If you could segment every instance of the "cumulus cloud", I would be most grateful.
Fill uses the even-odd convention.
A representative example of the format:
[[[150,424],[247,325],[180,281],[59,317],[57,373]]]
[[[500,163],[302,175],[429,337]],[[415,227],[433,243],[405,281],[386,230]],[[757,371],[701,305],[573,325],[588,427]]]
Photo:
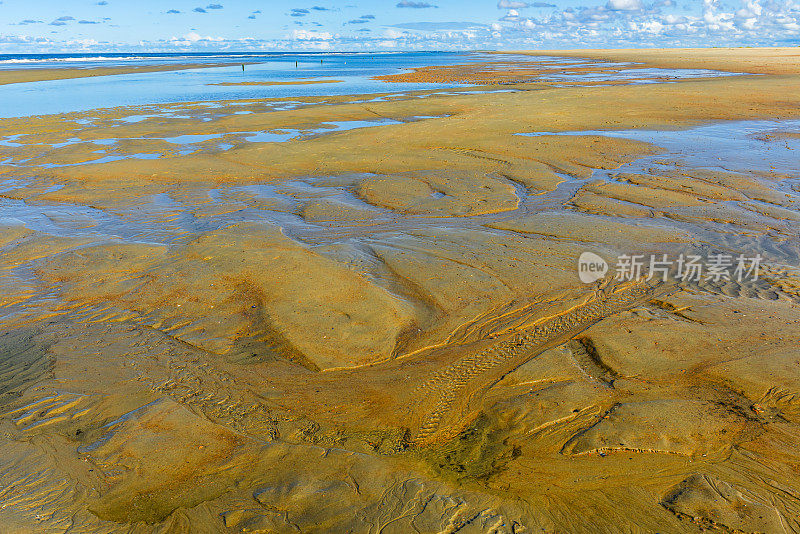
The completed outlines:
[[[192,10],[195,12],[200,13],[207,13],[206,9],[205,9],[201,7],[196,7]]]
[[[643,5],[641,0],[609,0],[606,5],[606,9],[614,11],[638,11],[643,9]]]
[[[183,47],[195,45],[202,47],[226,42],[226,39],[222,37],[202,36],[195,31],[192,31],[180,37],[173,37],[169,39],[169,42],[174,45]]]
[[[714,31],[725,30],[729,31],[734,30],[735,27],[733,21],[734,17],[732,13],[723,12],[719,11],[719,0],[703,0],[703,19],[710,30]]]
[[[179,10],[173,9],[171,9],[166,12],[168,14],[180,14],[181,12]]]
[[[407,36],[410,32],[400,31],[396,30],[392,28],[386,28],[384,31],[384,36],[389,39],[398,39],[402,37]]]
[[[302,17],[307,15],[311,12],[307,9],[301,8],[293,8],[292,10],[291,8],[290,16],[297,17]]]
[[[219,4],[210,4],[206,6],[206,9],[216,10],[223,9],[223,5]]]
[[[320,32],[312,30],[296,29],[292,31],[291,36],[292,39],[300,41],[329,41],[333,38],[333,34],[326,32]]]

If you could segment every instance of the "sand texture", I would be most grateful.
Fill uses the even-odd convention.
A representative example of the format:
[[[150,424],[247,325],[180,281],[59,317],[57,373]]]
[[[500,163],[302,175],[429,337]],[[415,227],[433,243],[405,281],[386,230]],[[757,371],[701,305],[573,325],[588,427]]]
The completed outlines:
[[[571,51],[533,54],[632,62],[632,67],[559,65],[563,84],[539,80],[544,69],[501,55],[495,61],[409,71],[387,81],[387,98],[369,102],[364,95],[157,105],[0,120],[0,533],[800,533],[800,64],[797,50]],[[615,279],[614,260],[622,255],[761,255],[759,277]],[[689,68],[760,74],[674,79],[668,82],[647,70],[609,84],[582,77],[611,70]],[[393,92],[393,81],[459,81],[478,85],[449,91]],[[610,263],[606,277],[584,284],[578,277],[578,258],[588,250]]]

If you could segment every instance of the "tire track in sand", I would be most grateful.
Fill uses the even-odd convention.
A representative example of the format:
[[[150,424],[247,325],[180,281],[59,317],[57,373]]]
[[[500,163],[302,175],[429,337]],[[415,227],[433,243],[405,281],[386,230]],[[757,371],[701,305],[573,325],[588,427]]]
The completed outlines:
[[[420,399],[416,413],[426,413],[425,408],[430,408],[410,442],[416,446],[426,446],[452,438],[461,428],[461,423],[470,411],[470,405],[474,399],[479,401],[481,395],[475,394],[488,388],[503,376],[548,347],[571,337],[606,317],[627,309],[653,296],[655,289],[643,282],[616,291],[609,295],[597,297],[557,315],[546,318],[490,348],[462,358],[435,374],[415,390],[413,396]]]

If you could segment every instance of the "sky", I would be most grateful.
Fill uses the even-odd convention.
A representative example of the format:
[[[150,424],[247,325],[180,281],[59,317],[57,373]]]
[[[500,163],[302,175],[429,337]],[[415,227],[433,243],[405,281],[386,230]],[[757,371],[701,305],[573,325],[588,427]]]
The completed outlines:
[[[349,0],[333,2],[324,0],[205,0],[1,0],[0,5],[0,53],[20,53],[138,51],[302,51],[540,49],[706,46],[800,46],[800,0],[587,0]]]

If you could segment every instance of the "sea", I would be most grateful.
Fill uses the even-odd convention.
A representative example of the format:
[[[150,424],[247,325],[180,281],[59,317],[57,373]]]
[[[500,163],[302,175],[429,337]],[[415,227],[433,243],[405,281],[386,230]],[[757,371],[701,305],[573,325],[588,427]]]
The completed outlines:
[[[460,64],[491,59],[486,53],[431,52],[368,53],[258,53],[46,54],[0,54],[0,70],[58,68],[85,69],[89,68],[202,64],[224,64],[215,67],[0,85],[0,117],[14,117],[82,111],[100,108],[182,102],[269,98],[297,98],[328,95],[372,94],[453,86],[448,84],[390,83],[374,80],[374,76],[400,73],[407,69],[433,65]],[[297,81],[297,85],[249,85],[223,86],[214,84],[246,82],[288,82]],[[305,78],[341,79],[341,83],[301,84]]]
[[[401,83],[376,80],[376,76],[400,73],[415,68],[436,65],[451,65],[500,60],[500,56],[481,51],[467,52],[414,51],[410,52],[196,53],[142,53],[0,54],[0,71],[14,69],[88,69],[102,67],[118,67],[211,64],[216,66],[169,71],[148,72],[0,85],[0,118],[21,117],[86,111],[94,109],[152,105],[183,102],[217,102],[226,100],[309,97],[385,93],[398,94],[418,90],[464,88],[463,84],[433,83]],[[594,83],[634,78],[633,83],[652,83],[690,77],[704,77],[728,74],[708,70],[690,69],[624,69],[582,74],[557,73],[557,69],[566,64],[578,65],[601,64],[578,58],[558,58],[510,54],[502,56],[502,61],[537,62],[537,66],[550,63],[554,70],[548,81],[576,83],[583,79]],[[339,83],[303,84],[304,79],[338,79]],[[277,85],[221,85],[242,83],[281,82]],[[631,64],[617,64],[622,68]]]

